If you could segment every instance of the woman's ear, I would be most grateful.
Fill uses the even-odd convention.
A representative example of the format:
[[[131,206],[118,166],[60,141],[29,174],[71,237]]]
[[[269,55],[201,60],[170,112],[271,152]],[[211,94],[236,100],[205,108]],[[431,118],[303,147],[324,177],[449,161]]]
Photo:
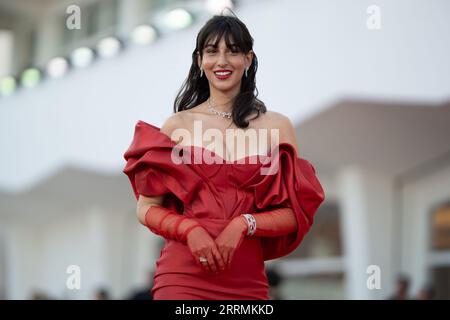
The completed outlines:
[[[248,50],[250,51],[246,54],[246,58],[248,65],[248,69],[251,65],[253,60],[254,55],[252,50]]]
[[[201,63],[201,57],[198,51],[197,52],[197,64],[200,69]]]

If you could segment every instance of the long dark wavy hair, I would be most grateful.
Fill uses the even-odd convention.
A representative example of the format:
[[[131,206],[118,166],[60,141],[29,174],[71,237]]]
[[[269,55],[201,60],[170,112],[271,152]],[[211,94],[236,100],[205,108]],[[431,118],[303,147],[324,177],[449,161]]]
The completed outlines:
[[[209,85],[206,76],[200,78],[200,69],[197,62],[198,53],[203,59],[203,51],[205,44],[209,44],[209,40],[215,39],[214,45],[218,45],[223,36],[226,44],[229,49],[239,49],[242,53],[246,54],[253,49],[253,39],[244,23],[235,16],[215,15],[202,27],[197,36],[196,47],[192,54],[192,62],[189,73],[175,99],[174,106],[174,113],[189,109],[198,105],[207,100],[210,95]],[[233,122],[240,128],[247,128],[250,122],[246,120],[247,116],[256,112],[256,116],[252,119],[259,117],[260,113],[265,113],[267,109],[264,103],[257,98],[258,92],[256,85],[255,77],[258,65],[256,54],[253,53],[253,60],[248,70],[248,76],[242,78],[239,94],[235,98],[233,102],[232,113]],[[233,41],[236,46],[232,46]]]

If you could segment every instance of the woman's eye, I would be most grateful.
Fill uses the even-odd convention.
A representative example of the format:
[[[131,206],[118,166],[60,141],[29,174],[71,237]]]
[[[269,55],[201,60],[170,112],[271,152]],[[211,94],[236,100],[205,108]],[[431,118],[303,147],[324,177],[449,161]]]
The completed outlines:
[[[233,51],[228,51],[231,52],[233,54],[237,54],[240,52],[237,50],[231,50]],[[213,50],[208,50],[205,52],[210,53],[214,53],[217,51]]]

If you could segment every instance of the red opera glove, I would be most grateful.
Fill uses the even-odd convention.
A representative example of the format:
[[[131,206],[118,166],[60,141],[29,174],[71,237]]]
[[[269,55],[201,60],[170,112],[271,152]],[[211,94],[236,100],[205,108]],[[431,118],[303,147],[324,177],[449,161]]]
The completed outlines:
[[[246,235],[252,236],[269,237],[275,237],[289,234],[297,231],[298,225],[294,211],[288,207],[281,208],[278,208],[270,211],[250,214],[245,217],[245,214],[239,216],[240,222],[241,220],[246,227]]]
[[[208,232],[203,228],[196,228],[187,236],[187,244],[193,257],[198,265],[204,270],[202,271],[208,271],[217,273],[224,270],[225,264],[221,255],[218,249],[217,245]],[[200,257],[205,258],[207,261],[200,263]]]
[[[147,227],[154,233],[162,236],[165,238],[171,239],[186,243],[188,234],[195,228],[202,226],[197,221],[187,218],[179,214],[160,205],[151,205],[145,215],[145,222]]]
[[[219,250],[228,269],[230,265],[236,250],[241,244],[246,235],[250,236],[273,237],[284,235],[295,232],[298,228],[296,217],[292,209],[288,207],[283,207],[264,212],[251,214],[253,217],[249,223],[243,214],[233,219],[232,219],[226,227],[215,240]]]
[[[147,227],[153,232],[166,238],[176,240],[181,242],[187,244],[194,259],[198,266],[205,271],[218,272],[218,270],[224,268],[224,263],[216,244],[207,231],[196,221],[181,215],[160,205],[152,205],[147,211],[145,215],[145,222]],[[205,258],[208,262],[200,263],[200,257]]]

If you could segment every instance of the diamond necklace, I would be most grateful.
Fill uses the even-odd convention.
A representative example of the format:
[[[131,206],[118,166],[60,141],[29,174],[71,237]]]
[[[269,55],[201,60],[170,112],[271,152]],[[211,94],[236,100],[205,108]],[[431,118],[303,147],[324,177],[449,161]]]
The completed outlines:
[[[224,118],[226,118],[230,119],[232,115],[232,112],[228,112],[220,111],[216,109],[212,106],[210,102],[210,98],[209,97],[207,101],[208,103],[208,109],[212,112]]]

